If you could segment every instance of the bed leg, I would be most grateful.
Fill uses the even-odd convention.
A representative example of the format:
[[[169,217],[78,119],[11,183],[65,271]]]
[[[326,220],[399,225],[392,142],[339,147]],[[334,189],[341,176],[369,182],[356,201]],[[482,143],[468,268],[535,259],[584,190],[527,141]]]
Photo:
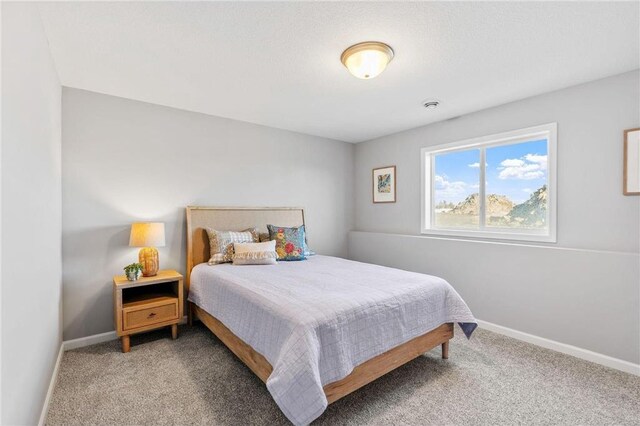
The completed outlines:
[[[449,341],[445,341],[447,342],[442,343],[442,359],[448,359],[449,357]]]
[[[187,321],[189,326],[192,326],[193,324],[193,314],[192,303],[190,302],[188,302],[187,307]]]

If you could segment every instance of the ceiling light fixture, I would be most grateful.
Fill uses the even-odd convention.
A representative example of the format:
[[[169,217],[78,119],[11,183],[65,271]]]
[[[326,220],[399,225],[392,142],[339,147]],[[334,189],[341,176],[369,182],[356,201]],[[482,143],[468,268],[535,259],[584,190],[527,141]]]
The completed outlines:
[[[392,48],[385,43],[370,41],[356,44],[351,46],[344,51],[341,56],[341,61],[351,74],[360,79],[371,79],[382,73],[388,64],[394,58],[394,52]]]

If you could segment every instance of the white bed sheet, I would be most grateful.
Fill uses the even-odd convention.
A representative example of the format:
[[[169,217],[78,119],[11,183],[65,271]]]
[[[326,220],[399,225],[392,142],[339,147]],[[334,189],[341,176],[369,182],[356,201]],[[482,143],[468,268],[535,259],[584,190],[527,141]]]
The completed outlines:
[[[345,377],[358,365],[396,346],[436,328],[445,322],[476,323],[475,318],[457,292],[444,280],[437,277],[332,257],[318,255],[299,262],[280,262],[276,265],[198,265],[192,270],[189,299],[222,322],[235,334],[264,356],[274,368],[266,387],[287,418],[296,425],[308,424],[323,413],[328,404],[322,386]]]

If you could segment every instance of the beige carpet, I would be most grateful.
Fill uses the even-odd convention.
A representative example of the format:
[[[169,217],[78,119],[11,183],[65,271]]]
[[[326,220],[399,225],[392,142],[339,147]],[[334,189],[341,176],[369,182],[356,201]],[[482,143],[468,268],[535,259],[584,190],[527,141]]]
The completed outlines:
[[[464,425],[563,424],[640,424],[640,378],[479,329],[469,342],[458,334],[451,345],[451,359],[442,361],[439,349],[419,358],[332,405],[314,424],[390,425],[449,424]],[[202,325],[181,328],[179,340],[171,341],[168,330],[131,337],[131,353],[122,354],[117,341],[65,352],[47,420],[49,425],[128,424],[159,425],[163,424],[268,425],[287,423],[263,384]]]

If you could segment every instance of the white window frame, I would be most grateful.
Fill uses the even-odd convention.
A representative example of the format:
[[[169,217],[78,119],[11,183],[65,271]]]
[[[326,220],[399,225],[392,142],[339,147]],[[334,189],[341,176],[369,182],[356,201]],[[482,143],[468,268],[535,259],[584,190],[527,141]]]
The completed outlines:
[[[557,123],[549,123],[542,125],[434,146],[421,148],[421,233],[429,235],[517,241],[546,242],[553,243],[557,242],[557,180]],[[485,184],[479,184],[479,202],[480,226],[479,230],[467,229],[444,229],[435,227],[432,212],[435,176],[434,155],[471,149],[480,149],[480,170],[479,183],[485,182],[485,149],[492,147],[530,141],[538,138],[547,138],[548,167],[547,174],[547,230],[534,230],[506,228],[483,228],[484,218]],[[429,184],[426,183],[429,176]]]

